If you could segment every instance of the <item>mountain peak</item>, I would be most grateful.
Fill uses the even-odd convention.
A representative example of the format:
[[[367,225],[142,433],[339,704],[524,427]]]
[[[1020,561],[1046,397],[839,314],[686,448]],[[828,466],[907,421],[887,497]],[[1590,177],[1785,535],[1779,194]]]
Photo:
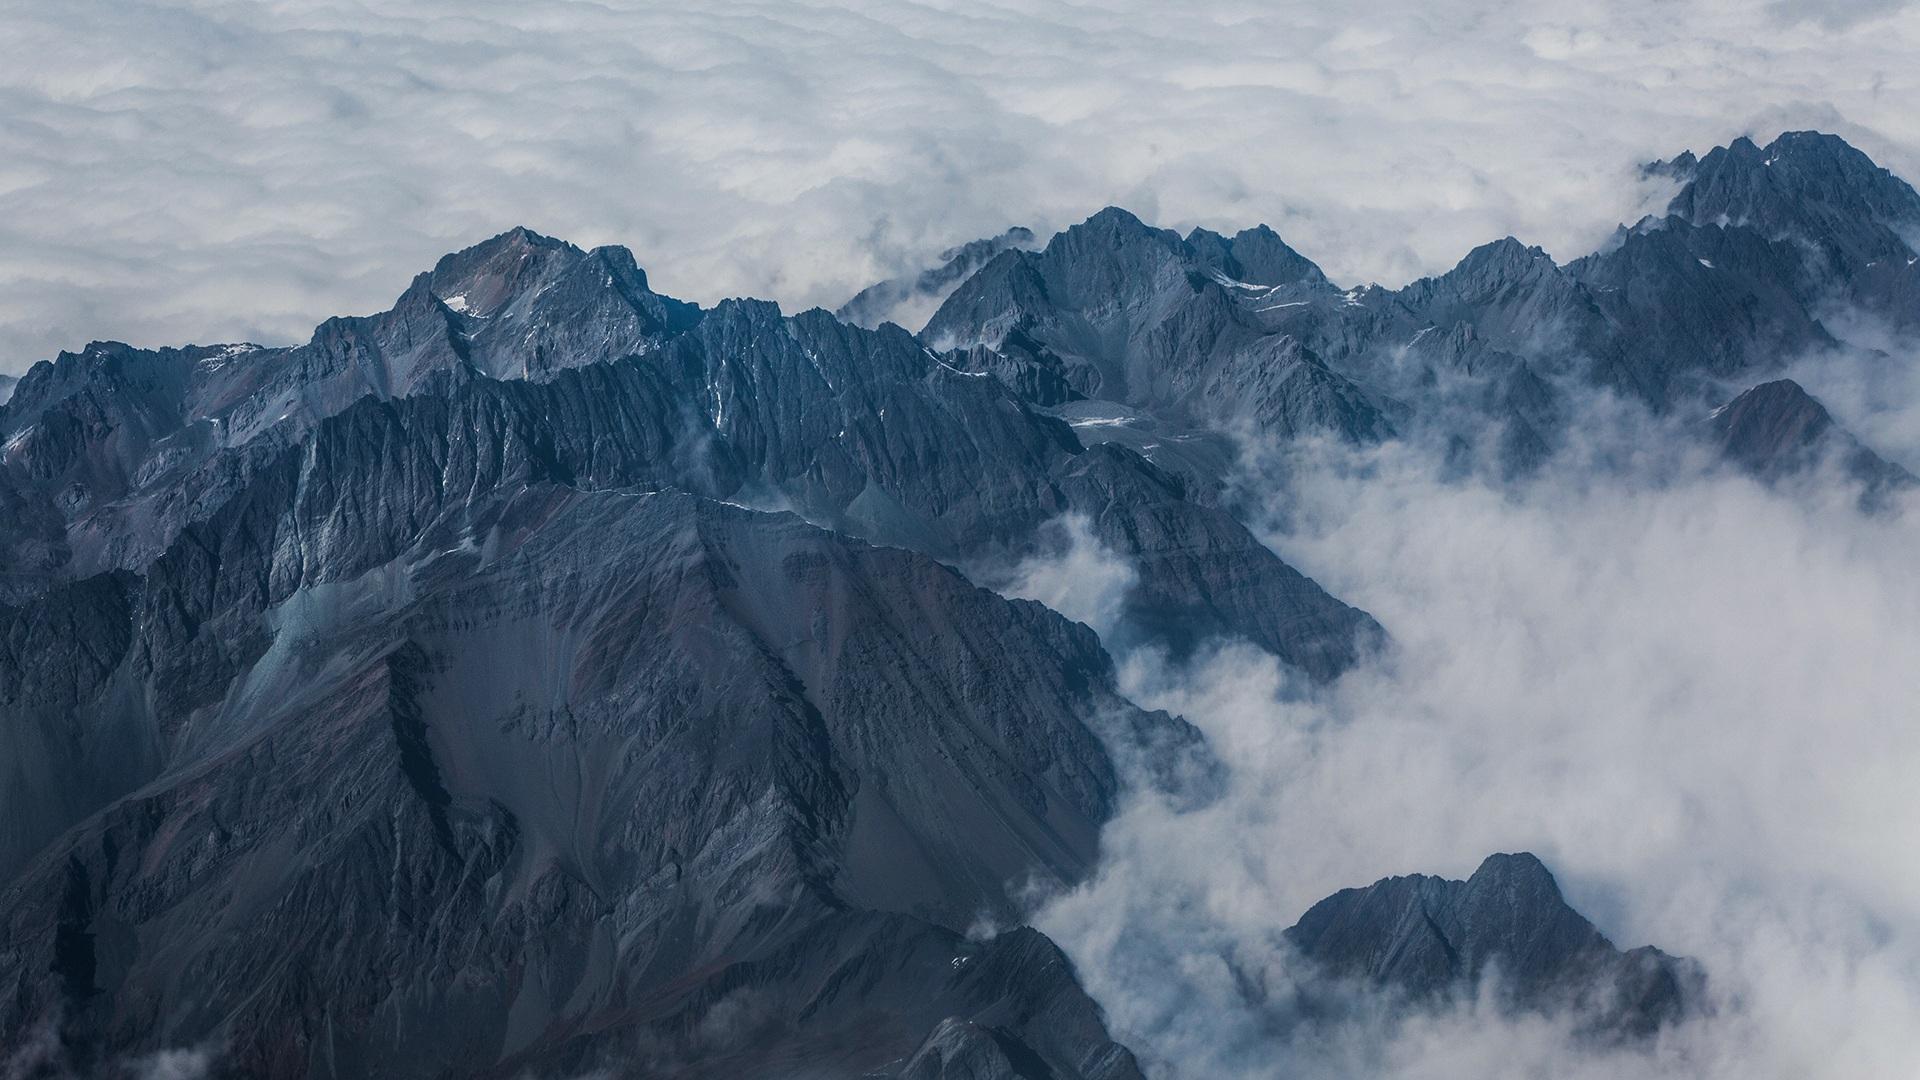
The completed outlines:
[[[568,254],[577,257],[584,254],[581,249],[569,242],[539,233],[525,226],[516,226],[496,235],[442,257],[434,267],[437,274],[443,267],[450,268],[481,263],[506,257],[520,257],[540,252]]]
[[[1468,292],[1480,292],[1502,286],[1540,272],[1557,273],[1560,268],[1541,247],[1527,245],[1510,235],[1501,239],[1474,248],[1439,280]]]
[[[1784,131],[1765,148],[1767,156],[1776,158],[1789,153],[1807,156],[1818,155],[1852,160],[1856,165],[1874,167],[1870,157],[1839,136],[1814,130]]]
[[[517,225],[502,233],[475,246],[472,251],[499,245],[527,248],[542,248],[580,252],[579,248],[567,241],[539,233],[524,225]]]
[[[1920,194],[1842,138],[1815,130],[1783,133],[1762,149],[1746,136],[1709,152],[1684,172],[1667,169],[1685,184],[1669,203],[1667,213],[1696,224],[1746,225],[1771,236],[1785,235],[1835,248],[1861,261],[1887,259],[1910,251],[1900,234],[1920,227]]]
[[[1072,226],[1055,236],[1046,247],[1045,253],[1051,255],[1085,247],[1094,242],[1107,246],[1117,247],[1141,240],[1155,241],[1172,249],[1181,249],[1182,243],[1177,233],[1150,226],[1125,208],[1109,205],[1079,224]]]
[[[571,244],[519,226],[465,249],[442,257],[430,273],[430,289],[455,311],[484,317],[518,294],[585,258],[585,252]]]
[[[1491,855],[1465,882],[1418,875],[1383,879],[1366,888],[1343,890],[1313,906],[1285,936],[1301,953],[1332,974],[1394,987],[1417,1000],[1473,987],[1488,971],[1499,971],[1509,1005],[1530,1009],[1581,1006],[1594,1030],[1646,1035],[1684,1015],[1700,994],[1697,968],[1652,949],[1622,953],[1564,900],[1550,871],[1531,853]]]
[[[1293,249],[1273,229],[1260,223],[1229,238],[1203,228],[1194,228],[1185,239],[1195,258],[1203,265],[1235,280],[1255,285],[1275,286],[1300,283],[1323,284],[1327,279],[1317,265]]]
[[[1778,379],[1749,388],[1713,412],[1706,423],[1710,438],[1725,458],[1764,480],[1776,480],[1818,464],[1823,459],[1833,462],[1863,486],[1862,505],[1870,508],[1891,491],[1911,489],[1919,480],[1901,466],[1880,457],[1839,424],[1820,401],[1791,379]]]
[[[1561,892],[1553,875],[1538,857],[1529,852],[1493,854],[1485,859],[1468,880],[1470,886],[1493,886],[1536,898],[1543,903],[1551,900],[1564,903]]]
[[[943,264],[951,264],[957,261],[973,261],[982,262],[1008,247],[1027,248],[1033,246],[1036,238],[1031,229],[1023,226],[1012,226],[997,236],[980,238],[948,248],[940,253],[939,258]]]
[[[1786,414],[1801,420],[1809,420],[1824,424],[1831,419],[1825,408],[1798,383],[1791,379],[1783,378],[1758,384],[1741,393],[1716,412],[1717,416],[1732,417],[1737,414],[1758,410],[1774,414]]]
[[[1101,228],[1123,228],[1144,231],[1150,228],[1144,221],[1130,211],[1117,205],[1109,204],[1088,217],[1083,224],[1090,227]]]
[[[1483,244],[1471,250],[1462,262],[1497,260],[1523,264],[1547,256],[1543,248],[1526,244],[1510,234],[1497,240]]]
[[[997,236],[979,238],[941,251],[938,264],[922,268],[918,273],[877,282],[854,296],[834,312],[839,319],[867,328],[875,328],[888,321],[923,326],[956,287],[1003,252],[1029,250],[1035,246],[1035,236],[1029,228],[1013,226]]]

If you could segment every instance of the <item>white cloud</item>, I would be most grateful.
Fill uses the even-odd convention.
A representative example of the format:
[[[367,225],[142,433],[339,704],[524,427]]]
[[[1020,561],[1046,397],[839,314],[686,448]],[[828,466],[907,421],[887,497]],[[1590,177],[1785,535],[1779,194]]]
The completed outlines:
[[[1128,592],[1137,580],[1137,572],[1121,557],[1100,543],[1085,515],[1069,514],[1050,523],[1041,533],[1045,549],[1020,561],[1002,583],[991,568],[976,568],[974,573],[1006,596],[1039,601],[1068,618],[1086,624],[1105,637],[1116,625]]]
[[[323,316],[380,309],[439,254],[519,223],[580,242],[629,244],[660,289],[703,302],[738,293],[827,306],[947,245],[1022,223],[1049,230],[1116,202],[1170,226],[1270,223],[1339,279],[1401,282],[1508,232],[1569,258],[1645,208],[1629,176],[1638,161],[1793,126],[1836,130],[1903,175],[1920,177],[1920,10],[1913,5],[1632,1],[1608,4],[1214,2],[772,3],[77,0],[0,10],[0,371],[100,336],[137,341],[298,340]],[[1739,479],[1548,478],[1519,495],[1436,479],[1389,447],[1365,484],[1336,468],[1312,471],[1280,549],[1335,592],[1382,617],[1398,648],[1322,695],[1289,685],[1264,657],[1230,649],[1193,672],[1129,663],[1132,690],[1204,727],[1234,771],[1230,795],[1210,810],[1176,816],[1143,801],[1110,830],[1108,874],[1046,917],[1134,1044],[1233,1072],[1274,1052],[1215,959],[1223,948],[1255,963],[1267,937],[1331,890],[1397,872],[1467,873],[1488,851],[1532,848],[1551,862],[1576,902],[1622,944],[1652,943],[1701,958],[1742,1007],[1644,1060],[1577,1062],[1606,1074],[1905,1077],[1920,1057],[1920,805],[1909,794],[1920,764],[1912,669],[1920,650],[1919,514],[1861,518],[1844,497],[1796,504]],[[1365,1061],[1379,1075],[1497,1075],[1568,1062],[1559,1030],[1501,1024],[1469,1010],[1371,1045],[1328,1039],[1294,1050],[1303,1069]],[[1834,368],[1803,380],[1866,438],[1914,463],[1913,395]],[[1069,542],[1061,579],[1097,586],[1071,595],[1030,565],[1029,592],[1102,621],[1123,582],[1095,552]]]
[[[1823,322],[1850,347],[1816,352],[1789,362],[1786,372],[1825,405],[1836,421],[1876,453],[1920,474],[1920,342],[1898,336],[1878,320],[1849,309],[1823,313]]]
[[[345,0],[81,0],[9,7],[0,16],[0,371],[99,336],[152,344],[221,339],[299,340],[323,316],[380,309],[440,253],[518,223],[586,243],[628,243],[663,289],[703,302],[738,293],[827,306],[949,244],[1022,223],[1051,229],[1115,201],[1169,225],[1272,223],[1340,279],[1394,282],[1447,265],[1474,244],[1512,231],[1566,258],[1641,210],[1628,176],[1637,161],[1791,126],[1835,128],[1907,176],[1920,174],[1919,13],[1912,6],[1630,2],[1609,5],[1392,2],[1360,8],[1304,2],[1102,3],[847,2],[584,3],[579,0],[353,3]]]
[[[1920,804],[1911,797],[1920,751],[1913,659],[1920,656],[1920,512],[1863,516],[1837,481],[1784,495],[1692,460],[1642,460],[1615,474],[1591,467],[1610,446],[1652,443],[1625,412],[1594,402],[1574,430],[1606,433],[1518,492],[1438,478],[1430,455],[1394,445],[1353,460],[1329,447],[1290,483],[1280,550],[1333,591],[1376,614],[1396,638],[1390,653],[1322,692],[1291,683],[1267,656],[1229,647],[1183,671],[1137,655],[1123,666],[1137,701],[1180,712],[1206,732],[1230,770],[1229,795],[1205,810],[1177,814],[1144,798],[1107,830],[1102,877],[1043,912],[1039,924],[1069,950],[1124,1042],[1190,1076],[1908,1077],[1920,1051]],[[1372,1023],[1274,1037],[1263,1012],[1246,1007],[1224,957],[1283,986],[1290,975],[1272,940],[1323,895],[1400,872],[1466,876],[1487,853],[1521,850],[1543,856],[1573,901],[1623,948],[1651,943],[1704,962],[1721,1010],[1717,1019],[1684,1027],[1647,1054],[1578,1049],[1554,1023],[1506,1021],[1472,1006],[1402,1027]]]

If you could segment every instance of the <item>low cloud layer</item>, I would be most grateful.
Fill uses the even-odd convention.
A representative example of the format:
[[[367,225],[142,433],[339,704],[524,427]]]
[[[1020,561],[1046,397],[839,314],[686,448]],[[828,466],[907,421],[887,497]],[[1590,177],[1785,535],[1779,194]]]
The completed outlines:
[[[155,344],[218,340],[300,341],[321,317],[380,309],[439,254],[519,223],[585,243],[629,244],[663,290],[704,302],[741,293],[828,307],[956,242],[1022,223],[1050,230],[1117,202],[1168,225],[1271,223],[1340,279],[1395,283],[1448,265],[1472,245],[1511,232],[1569,258],[1644,208],[1631,169],[1644,159],[1796,126],[1836,130],[1905,175],[1919,175],[1920,10],[1879,0],[1850,4],[1631,1],[1597,6],[1397,2],[1369,7],[1214,0],[1169,14],[1163,4],[795,2],[645,3],[278,0],[79,0],[10,6],[0,17],[0,372],[102,336]]]
[[[1822,319],[1848,347],[1821,351],[1789,361],[1785,373],[1819,399],[1845,428],[1876,452],[1920,474],[1920,343],[1894,334],[1880,321],[1851,310],[1825,312]]]
[[[1920,759],[1913,668],[1920,651],[1920,515],[1912,505],[1867,517],[1835,476],[1779,492],[1715,467],[1632,411],[1594,399],[1573,430],[1600,433],[1518,490],[1438,476],[1432,455],[1400,444],[1362,454],[1320,447],[1296,455],[1286,494],[1269,496],[1274,545],[1336,593],[1376,613],[1396,639],[1390,652],[1323,691],[1296,684],[1260,652],[1230,645],[1181,668],[1142,654],[1125,663],[1129,691],[1144,704],[1178,711],[1204,730],[1230,769],[1228,796],[1204,810],[1177,813],[1146,795],[1109,828],[1101,878],[1047,908],[1039,923],[1069,951],[1121,1037],[1168,1076],[1597,1077],[1907,1077],[1920,1055],[1920,808],[1911,794]],[[1623,948],[1651,943],[1706,964],[1718,1016],[1686,1024],[1646,1050],[1583,1049],[1562,1022],[1506,1019],[1476,1003],[1404,1024],[1375,1019],[1289,1028],[1245,997],[1247,979],[1282,988],[1297,976],[1274,940],[1314,902],[1338,889],[1416,871],[1463,878],[1490,852],[1535,851],[1556,872],[1570,900]]]
[[[1099,544],[1085,515],[1072,514],[1055,520],[1042,536],[1043,550],[1019,562],[1003,582],[990,573],[978,576],[1006,596],[1039,601],[1060,614],[1087,625],[1105,637],[1116,627],[1127,593],[1138,577],[1127,561]]]

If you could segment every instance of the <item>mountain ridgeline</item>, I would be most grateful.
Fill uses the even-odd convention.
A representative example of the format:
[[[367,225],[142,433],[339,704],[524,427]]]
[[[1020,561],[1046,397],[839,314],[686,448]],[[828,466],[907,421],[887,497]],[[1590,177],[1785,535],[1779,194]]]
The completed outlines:
[[[1621,229],[1604,250],[1563,265],[1511,238],[1472,251],[1453,271],[1394,290],[1340,287],[1268,228],[1176,235],[1109,208],[1040,245],[1023,229],[954,249],[941,265],[865,291],[837,315],[739,299],[704,308],[660,295],[624,248],[581,249],[519,228],[443,259],[379,315],[330,319],[296,347],[86,345],[0,386],[0,1035],[11,1075],[107,1075],[160,1051],[191,1049],[219,1076],[744,1075],[1091,1080],[1141,1075],[1058,948],[1020,923],[1037,899],[1097,872],[1100,831],[1136,784],[1199,800],[1220,768],[1193,727],[1125,700],[1109,652],[1250,641],[1308,684],[1333,681],[1390,643],[1390,629],[1325,591],[1251,533],[1226,481],[1244,439],[1422,440],[1507,477],[1539,468],[1568,436],[1570,394],[1591,385],[1686,418],[1701,443],[1769,481],[1837,461],[1878,501],[1914,478],[1855,439],[1779,368],[1842,346],[1830,313],[1844,311],[1903,333],[1920,321],[1920,195],[1835,137],[1793,132],[1647,167],[1677,191],[1663,215]],[[1567,906],[1538,862],[1501,856],[1464,884],[1409,877],[1327,900],[1276,945],[1338,985],[1392,996],[1406,1008],[1503,971],[1512,1009],[1580,1010],[1594,1030],[1636,1039],[1684,1018],[1704,992],[1698,972],[1652,949],[1620,954]],[[990,589],[1058,549],[1069,518],[1129,571],[1115,621],[1101,633]],[[907,309],[931,313],[918,334],[885,319]]]

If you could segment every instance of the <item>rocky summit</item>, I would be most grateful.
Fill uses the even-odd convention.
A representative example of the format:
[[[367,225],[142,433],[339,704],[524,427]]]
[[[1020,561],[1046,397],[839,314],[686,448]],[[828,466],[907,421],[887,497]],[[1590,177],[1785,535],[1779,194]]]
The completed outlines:
[[[641,1075],[1127,1080],[1142,1070],[1059,948],[1023,923],[1049,897],[1099,875],[1102,828],[1138,796],[1200,805],[1227,770],[1188,722],[1127,700],[1114,656],[1186,658],[1235,640],[1274,657],[1293,692],[1311,694],[1392,649],[1392,629],[1325,590],[1267,542],[1241,491],[1248,455],[1309,440],[1365,448],[1397,440],[1506,483],[1534,474],[1571,440],[1576,398],[1600,391],[1769,483],[1827,468],[1878,500],[1913,486],[1908,468],[1864,446],[1782,370],[1847,348],[1846,319],[1908,329],[1920,315],[1920,195],[1836,137],[1792,132],[1647,166],[1672,199],[1595,252],[1566,262],[1512,237],[1474,248],[1450,271],[1394,290],[1336,283],[1268,227],[1175,233],[1110,207],[1042,242],[1024,229],[958,247],[827,312],[735,299],[705,308],[656,293],[631,254],[512,230],[440,260],[381,314],[327,319],[304,344],[142,348],[96,341],[0,384],[0,1037],[10,1075],[116,1075],[157,1053],[191,1053],[214,1076],[372,1077]],[[1701,973],[1654,948],[1620,952],[1566,902],[1542,863],[1497,855],[1464,882],[1408,876],[1337,894],[1306,912],[1275,953],[1334,993],[1411,1010],[1491,985],[1514,1010],[1579,1010],[1589,1031],[1637,1040],[1693,1015],[1705,997]],[[1068,574],[1064,535],[1113,568],[1114,616],[1096,630],[1013,594],[1020,579]]]
[[[1343,890],[1315,905],[1283,936],[1314,969],[1344,983],[1420,1001],[1477,993],[1485,983],[1505,1008],[1571,1011],[1593,1032],[1615,1037],[1648,1035],[1702,1007],[1705,1000],[1703,974],[1693,965],[1649,946],[1621,952],[1565,901],[1551,873],[1534,855],[1523,853],[1492,855],[1464,882],[1420,875],[1384,878],[1369,887]]]

